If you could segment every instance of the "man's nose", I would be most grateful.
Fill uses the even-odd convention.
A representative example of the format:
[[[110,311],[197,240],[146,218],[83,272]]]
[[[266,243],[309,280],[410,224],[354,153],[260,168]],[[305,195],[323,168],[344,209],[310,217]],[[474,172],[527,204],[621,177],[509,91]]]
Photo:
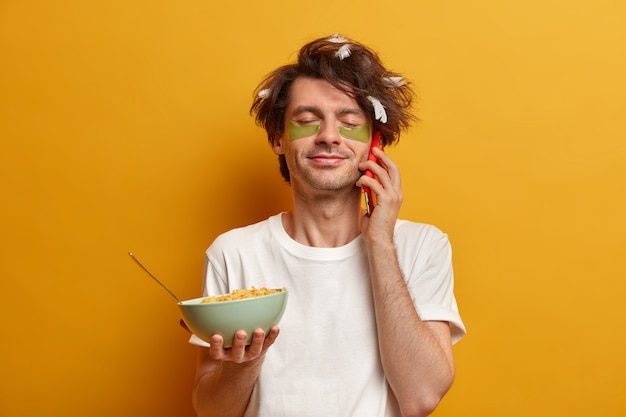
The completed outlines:
[[[316,139],[316,143],[335,144],[339,144],[342,140],[337,125],[334,123],[322,123],[318,132]]]

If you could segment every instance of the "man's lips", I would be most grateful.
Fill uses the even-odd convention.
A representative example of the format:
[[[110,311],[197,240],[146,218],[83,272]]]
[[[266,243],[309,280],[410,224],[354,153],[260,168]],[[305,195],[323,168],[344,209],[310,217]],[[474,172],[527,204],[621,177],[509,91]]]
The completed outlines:
[[[346,159],[344,156],[336,154],[314,154],[307,157],[317,164],[326,165],[335,165],[340,163]]]

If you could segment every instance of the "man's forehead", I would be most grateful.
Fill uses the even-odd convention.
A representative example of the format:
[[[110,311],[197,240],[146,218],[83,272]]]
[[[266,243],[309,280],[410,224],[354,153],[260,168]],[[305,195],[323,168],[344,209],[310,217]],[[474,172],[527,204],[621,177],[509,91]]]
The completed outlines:
[[[314,79],[306,77],[299,77],[292,83],[289,93],[289,108],[293,114],[308,112],[319,112],[323,110],[327,110],[329,106],[333,106],[336,113],[361,115],[365,114],[358,104],[355,99],[346,92],[339,89],[327,81],[320,79]]]

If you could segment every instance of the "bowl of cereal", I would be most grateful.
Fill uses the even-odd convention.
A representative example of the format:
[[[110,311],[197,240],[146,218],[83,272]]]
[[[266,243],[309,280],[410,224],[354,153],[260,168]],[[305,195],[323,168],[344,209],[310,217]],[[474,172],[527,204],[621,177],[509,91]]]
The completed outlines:
[[[234,334],[240,330],[245,330],[248,335],[246,344],[250,344],[253,331],[258,328],[262,328],[267,333],[271,327],[279,323],[286,306],[288,291],[284,288],[280,289],[254,288],[249,289],[237,289],[228,294],[184,300],[179,303],[179,307],[186,326],[198,337],[208,343],[212,335],[219,334],[224,338],[224,347],[231,347]]]

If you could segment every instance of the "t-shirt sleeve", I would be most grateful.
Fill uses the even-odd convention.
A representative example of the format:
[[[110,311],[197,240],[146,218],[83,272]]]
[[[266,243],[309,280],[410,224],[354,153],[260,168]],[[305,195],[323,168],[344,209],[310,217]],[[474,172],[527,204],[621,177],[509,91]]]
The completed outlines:
[[[431,225],[425,233],[420,233],[417,241],[405,246],[412,247],[405,251],[403,255],[412,261],[400,262],[406,265],[403,272],[416,309],[421,319],[425,321],[447,321],[450,325],[452,340],[454,344],[465,335],[466,331],[464,324],[460,316],[454,292],[454,275],[452,261],[452,251],[448,236]]]
[[[213,296],[223,294],[230,292],[228,285],[228,281],[226,276],[224,262],[220,262],[224,257],[211,246],[206,252],[203,282],[203,296]]]

